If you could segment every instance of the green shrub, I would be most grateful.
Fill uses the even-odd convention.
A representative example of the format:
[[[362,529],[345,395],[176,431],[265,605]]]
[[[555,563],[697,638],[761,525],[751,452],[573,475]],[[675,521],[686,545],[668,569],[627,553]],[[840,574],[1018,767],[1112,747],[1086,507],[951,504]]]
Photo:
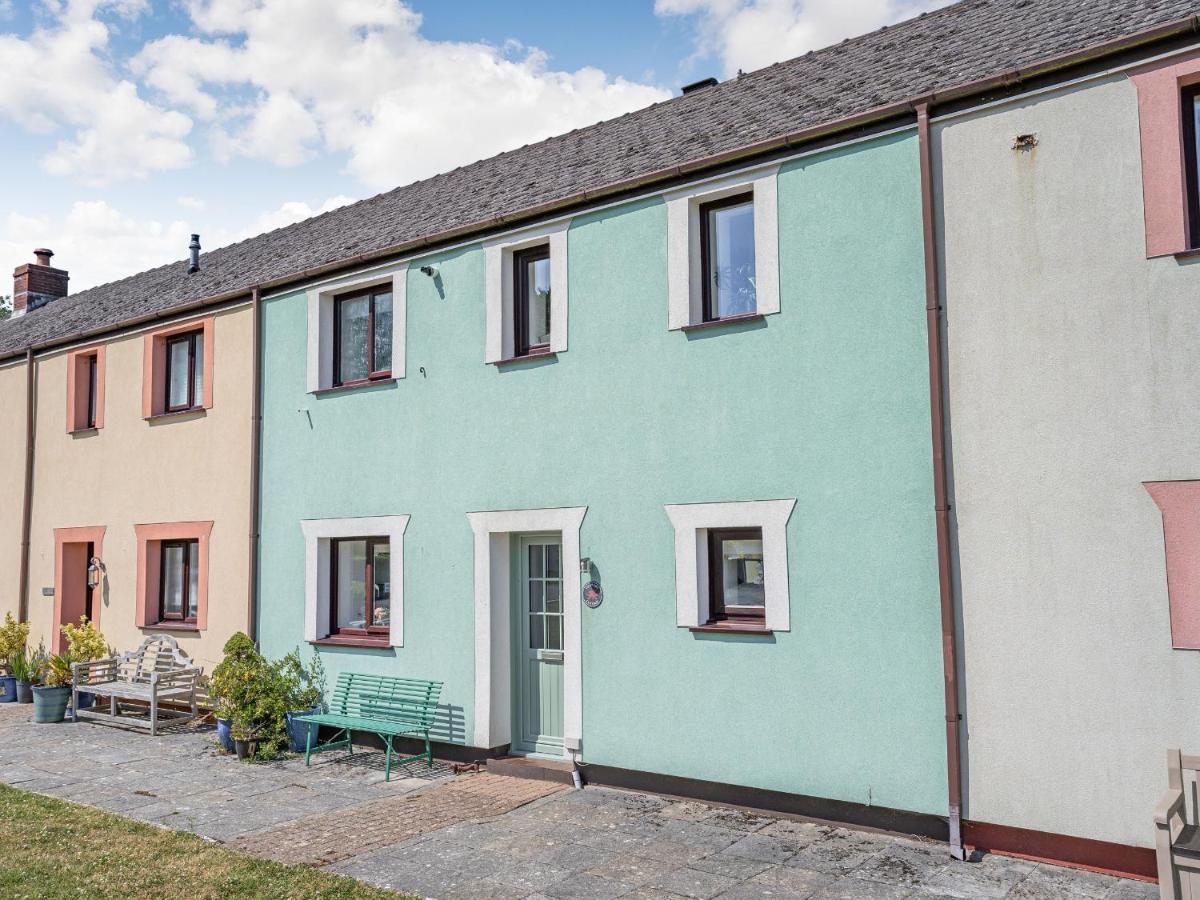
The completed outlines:
[[[4,621],[0,628],[0,664],[7,668],[11,666],[12,657],[26,649],[30,626],[25,622],[17,622],[10,613],[6,613]]]
[[[73,662],[88,662],[116,654],[114,649],[108,646],[103,636],[85,616],[81,616],[78,625],[64,624],[60,629],[67,641],[68,647],[67,654]]]

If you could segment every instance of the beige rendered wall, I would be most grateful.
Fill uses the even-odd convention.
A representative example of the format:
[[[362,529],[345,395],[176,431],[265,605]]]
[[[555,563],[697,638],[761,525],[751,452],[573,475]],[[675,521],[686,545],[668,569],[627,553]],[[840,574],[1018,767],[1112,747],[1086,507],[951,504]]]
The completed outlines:
[[[0,621],[6,612],[18,615],[18,603],[21,529],[24,477],[26,420],[26,366],[21,364],[0,366]]]
[[[1165,751],[1169,744],[1200,752],[1200,652],[1172,650],[1161,515],[1141,482],[1200,478],[1200,260],[1146,259],[1137,99],[1133,83],[1122,75],[952,120],[935,128],[943,246],[954,516],[962,613],[968,819],[1150,847],[1153,843],[1152,811],[1166,786]],[[1012,149],[1015,136],[1036,133],[1038,146],[1028,153]]]
[[[146,422],[142,411],[143,334],[108,341],[106,353],[104,427],[97,432],[71,436],[66,429],[66,353],[46,357],[39,361],[34,500],[31,541],[29,614],[34,642],[43,637],[50,646],[54,624],[54,598],[42,596],[42,588],[55,585],[55,528],[106,526],[102,555],[108,571],[100,602],[99,626],[109,642],[121,650],[131,649],[155,630],[136,627],[137,553],[134,525],[190,521],[213,521],[210,548],[207,628],[199,634],[171,632],[186,652],[211,672],[230,633],[247,628],[247,591],[251,390],[251,315],[247,306],[216,315],[213,336],[214,390],[213,407],[203,413]]]

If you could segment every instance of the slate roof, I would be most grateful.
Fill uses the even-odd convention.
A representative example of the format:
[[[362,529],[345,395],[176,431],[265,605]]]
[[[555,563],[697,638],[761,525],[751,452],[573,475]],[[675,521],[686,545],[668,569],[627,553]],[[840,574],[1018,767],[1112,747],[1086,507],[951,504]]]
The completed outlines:
[[[178,307],[239,292],[363,255],[375,254],[445,232],[493,223],[495,219],[640,177],[919,96],[948,89],[1199,14],[1199,0],[965,0],[941,10],[607,121],[456,169],[203,255],[199,274],[187,276],[185,262],[177,262],[73,295],[0,325],[0,358],[11,356],[29,346],[70,339]]]

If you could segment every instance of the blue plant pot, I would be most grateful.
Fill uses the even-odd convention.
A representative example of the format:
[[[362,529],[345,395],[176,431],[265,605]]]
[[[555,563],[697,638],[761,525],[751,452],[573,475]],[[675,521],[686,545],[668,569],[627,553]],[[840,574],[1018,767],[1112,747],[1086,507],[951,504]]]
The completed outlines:
[[[288,738],[288,749],[292,752],[302,752],[306,750],[308,737],[310,730],[316,731],[319,727],[318,725],[301,721],[297,721],[295,717],[319,713],[321,708],[317,706],[309,710],[302,710],[285,713],[285,725]],[[317,736],[314,732],[314,744]]]
[[[235,751],[235,745],[231,735],[231,720],[217,718],[217,737],[223,749],[227,752],[231,753]]]
[[[58,723],[64,720],[71,695],[71,688],[67,686],[35,686],[33,690],[34,700],[34,722],[39,723]]]
[[[0,676],[0,702],[15,702],[17,698],[16,689],[16,677],[9,675],[5,676]]]
[[[89,692],[81,691],[78,694],[77,709],[85,709],[92,708],[95,703],[95,695]]]

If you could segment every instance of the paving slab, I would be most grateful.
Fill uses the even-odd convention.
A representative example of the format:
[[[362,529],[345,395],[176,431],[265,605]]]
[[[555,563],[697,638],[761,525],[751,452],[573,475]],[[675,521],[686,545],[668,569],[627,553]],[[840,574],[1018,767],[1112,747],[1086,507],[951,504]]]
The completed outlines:
[[[1154,900],[1158,889],[1152,884],[994,855],[969,863],[953,861],[942,844],[694,801],[598,787],[577,791],[555,784],[484,774],[454,776],[447,763],[396,768],[392,782],[384,782],[383,753],[323,754],[308,768],[298,756],[266,764],[243,764],[218,750],[212,728],[174,726],[159,737],[96,723],[33,725],[28,707],[0,703],[0,781],[223,842],[246,853],[323,867],[385,888],[439,900],[569,900],[573,898],[640,900],[787,898],[819,900],[976,900]]]

